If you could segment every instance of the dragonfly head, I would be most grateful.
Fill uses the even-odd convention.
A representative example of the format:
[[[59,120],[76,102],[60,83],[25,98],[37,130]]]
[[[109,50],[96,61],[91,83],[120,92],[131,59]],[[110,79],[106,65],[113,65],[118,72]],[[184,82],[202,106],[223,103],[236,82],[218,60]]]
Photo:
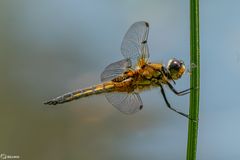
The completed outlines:
[[[167,65],[167,68],[170,73],[172,79],[175,80],[179,79],[184,74],[185,70],[185,65],[183,61],[182,60],[178,60],[174,58],[172,59],[170,59]]]

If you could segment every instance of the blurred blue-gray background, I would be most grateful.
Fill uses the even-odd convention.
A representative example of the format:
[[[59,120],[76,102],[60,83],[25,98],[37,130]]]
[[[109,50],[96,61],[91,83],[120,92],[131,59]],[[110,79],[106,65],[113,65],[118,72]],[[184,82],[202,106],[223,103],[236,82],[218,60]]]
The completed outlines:
[[[100,82],[99,77],[105,66],[122,58],[120,51],[121,41],[125,33],[132,23],[144,20],[150,22],[149,44],[151,61],[165,63],[172,57],[182,59],[189,67],[189,1],[167,0],[126,0],[120,1],[100,0],[45,0],[39,1],[23,0],[19,1],[9,0],[0,0],[0,124],[1,128],[0,137],[0,154],[19,155],[21,159],[27,160],[58,159],[78,159],[95,160],[99,159],[116,160],[143,160],[147,159],[180,160],[185,159],[186,153],[188,120],[167,109],[158,88],[141,94],[144,105],[143,110],[131,116],[122,114],[109,104],[103,96],[95,96],[72,102],[53,108],[47,108],[42,104],[45,100],[69,91],[95,84]],[[240,1],[214,1],[200,0],[201,31],[201,89],[199,135],[198,144],[198,159],[211,160],[239,159],[240,129],[239,83],[240,79],[240,30],[239,11]],[[177,97],[166,88],[168,96],[172,104],[182,111],[188,112],[189,96]],[[176,83],[179,90],[189,88],[189,74],[185,74],[183,78]]]

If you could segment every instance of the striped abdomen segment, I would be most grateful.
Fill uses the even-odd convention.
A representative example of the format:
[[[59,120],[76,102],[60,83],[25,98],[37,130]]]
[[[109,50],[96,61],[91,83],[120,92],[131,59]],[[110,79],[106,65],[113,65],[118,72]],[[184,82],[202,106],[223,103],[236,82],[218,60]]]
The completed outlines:
[[[115,86],[114,85],[112,82],[107,82],[105,83],[100,84],[90,87],[86,88],[71,92],[67,93],[63,95],[50,100],[46,102],[44,102],[44,104],[53,105],[59,104],[67,102],[81,98],[93,95],[109,92],[113,91]]]

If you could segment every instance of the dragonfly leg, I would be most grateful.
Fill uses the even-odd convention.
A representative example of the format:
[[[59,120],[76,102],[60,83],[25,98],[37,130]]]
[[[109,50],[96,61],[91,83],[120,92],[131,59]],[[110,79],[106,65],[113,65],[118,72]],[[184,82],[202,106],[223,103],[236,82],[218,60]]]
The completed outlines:
[[[168,108],[177,113],[189,119],[189,118],[188,114],[186,114],[177,110],[171,106],[167,99],[165,92],[162,85],[160,85],[161,89],[161,92],[166,103]]]
[[[190,88],[182,91],[178,91],[169,83],[166,84],[169,86],[169,87],[176,95],[181,96],[188,94],[189,94],[191,89],[192,89],[194,88]]]

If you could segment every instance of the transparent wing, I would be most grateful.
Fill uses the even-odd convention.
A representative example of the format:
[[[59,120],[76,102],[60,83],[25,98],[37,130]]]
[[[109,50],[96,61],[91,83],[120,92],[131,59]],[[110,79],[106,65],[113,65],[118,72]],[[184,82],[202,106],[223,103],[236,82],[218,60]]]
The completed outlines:
[[[107,66],[104,70],[101,75],[101,80],[102,82],[109,81],[115,78],[120,75],[129,68],[131,67],[131,61],[128,59],[123,59],[125,60],[121,60],[113,63]]]
[[[133,67],[134,66],[135,66],[140,58],[144,59],[146,62],[149,57],[149,54],[147,42],[148,35],[149,29],[149,25],[147,22],[141,21],[142,22],[137,22],[132,25],[127,32],[124,37],[122,43],[121,48],[121,52],[124,57],[128,59],[131,59]]]
[[[135,113],[140,110],[141,110],[143,106],[142,101],[138,93],[119,93],[115,92],[113,93],[106,93],[105,95],[109,103],[110,103],[120,111],[126,114],[131,114]]]

